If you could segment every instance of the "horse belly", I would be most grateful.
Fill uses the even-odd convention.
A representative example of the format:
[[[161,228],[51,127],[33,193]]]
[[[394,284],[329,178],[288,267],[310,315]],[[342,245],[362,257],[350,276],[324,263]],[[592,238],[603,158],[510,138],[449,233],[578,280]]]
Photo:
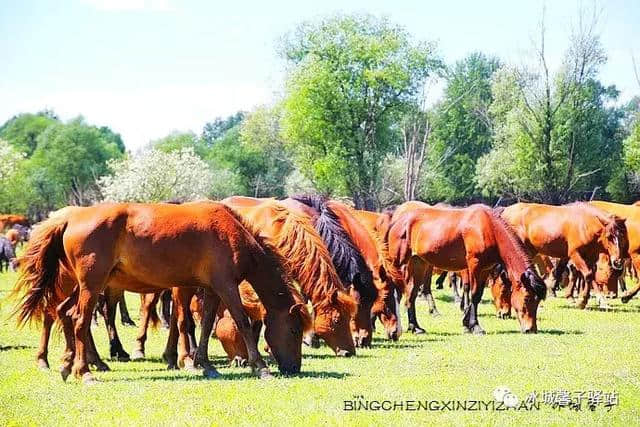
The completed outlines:
[[[459,271],[467,268],[466,255],[465,249],[462,241],[458,240],[439,245],[431,245],[424,254],[423,257],[428,263],[443,270],[452,271]]]

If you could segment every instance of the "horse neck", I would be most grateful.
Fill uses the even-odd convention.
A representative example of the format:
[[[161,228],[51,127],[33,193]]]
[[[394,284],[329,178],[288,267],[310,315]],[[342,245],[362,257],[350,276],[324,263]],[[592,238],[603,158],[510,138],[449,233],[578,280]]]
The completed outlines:
[[[275,260],[268,256],[263,255],[261,256],[255,256],[255,263],[251,263],[246,274],[246,278],[253,288],[267,310],[282,310],[287,309],[294,304],[293,298],[287,284],[287,280],[284,276],[280,267]]]
[[[500,258],[501,258],[512,280],[519,280],[521,274],[531,266],[530,261],[524,250],[523,246],[513,232],[506,227],[508,227],[504,221],[498,218],[490,212],[487,212],[493,225],[494,237],[496,241]]]

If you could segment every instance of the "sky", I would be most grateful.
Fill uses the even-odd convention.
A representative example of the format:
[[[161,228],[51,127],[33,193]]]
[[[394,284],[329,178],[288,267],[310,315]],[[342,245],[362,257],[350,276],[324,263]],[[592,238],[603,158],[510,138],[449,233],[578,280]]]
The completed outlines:
[[[127,148],[134,150],[173,131],[192,131],[200,133],[205,123],[218,117],[272,102],[282,93],[285,63],[278,57],[277,49],[280,38],[302,22],[337,13],[369,13],[387,18],[403,26],[418,40],[435,40],[438,44],[438,50],[447,63],[453,63],[475,50],[497,56],[507,63],[521,63],[530,51],[544,2],[536,0],[503,1],[499,0],[467,1],[456,0],[390,1],[367,0],[277,1],[99,0],[20,1],[0,0],[0,124],[19,113],[52,109],[64,120],[81,115],[91,124],[108,126],[122,135]],[[621,91],[621,101],[627,100],[640,91],[633,72],[632,52],[640,64],[640,0],[611,0],[596,4],[601,13],[598,29],[609,60],[602,69],[601,80],[606,84],[615,84]],[[546,2],[547,48],[553,66],[557,66],[567,47],[571,26],[575,23],[579,2],[559,0]],[[585,6],[592,7],[593,2],[584,1]]]

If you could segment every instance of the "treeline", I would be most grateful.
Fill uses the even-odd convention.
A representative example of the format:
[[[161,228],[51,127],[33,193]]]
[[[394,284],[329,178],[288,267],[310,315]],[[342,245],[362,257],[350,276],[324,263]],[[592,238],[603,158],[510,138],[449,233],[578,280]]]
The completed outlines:
[[[140,154],[126,153],[120,136],[108,128],[91,126],[80,118],[63,123],[51,112],[18,115],[0,127],[0,211],[24,212],[36,218],[67,204],[86,204],[101,200],[158,201],[168,199],[219,198],[234,194],[264,197],[314,191],[334,197],[349,197],[358,208],[376,209],[411,199],[462,205],[479,201],[492,204],[501,199],[557,203],[593,197],[625,202],[640,199],[640,96],[622,105],[616,86],[604,86],[598,76],[607,59],[596,30],[598,20],[580,10],[559,67],[551,69],[545,47],[544,20],[526,65],[515,65],[477,51],[451,65],[444,63],[435,43],[416,41],[403,27],[369,15],[340,15],[303,23],[283,37],[278,52],[287,63],[284,95],[269,105],[207,123],[200,133],[175,133],[150,143]],[[444,81],[444,92],[437,102],[428,102],[430,89],[439,81]]]

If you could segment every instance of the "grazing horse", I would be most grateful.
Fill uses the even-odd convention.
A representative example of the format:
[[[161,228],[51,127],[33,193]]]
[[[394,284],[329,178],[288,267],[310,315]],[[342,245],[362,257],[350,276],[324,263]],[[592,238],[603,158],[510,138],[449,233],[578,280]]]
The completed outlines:
[[[351,356],[355,354],[355,346],[349,330],[350,320],[356,308],[355,301],[348,294],[336,271],[330,255],[320,236],[311,224],[311,218],[305,214],[285,207],[282,203],[271,200],[265,200],[233,197],[222,201],[232,207],[247,221],[260,230],[261,234],[269,239],[285,259],[291,276],[300,285],[303,295],[310,299],[313,305],[314,331],[340,356]]]
[[[34,317],[39,318],[46,303],[55,293],[60,264],[73,274],[77,284],[72,293],[57,309],[73,313],[75,322],[62,322],[67,345],[61,372],[64,380],[72,373],[87,383],[95,382],[87,363],[88,331],[98,294],[109,284],[126,284],[126,289],[135,292],[149,292],[173,287],[200,286],[206,289],[206,302],[197,357],[207,376],[219,375],[208,359],[208,341],[219,299],[227,305],[241,332],[249,353],[249,362],[260,377],[271,377],[269,370],[259,353],[239,296],[238,285],[245,278],[250,281],[267,310],[265,336],[282,373],[295,373],[300,371],[304,306],[295,302],[283,269],[284,262],[256,231],[248,228],[232,210],[220,203],[197,203],[181,205],[161,204],[112,204],[106,203],[83,208],[75,207],[48,219],[36,229],[22,259],[24,264],[14,292],[24,293],[19,309],[19,322],[23,323]]]
[[[597,262],[601,254],[607,255],[614,270],[621,270],[623,266],[623,258],[627,251],[628,240],[624,221],[582,201],[562,206],[554,206],[539,204],[518,203],[503,209],[502,216],[513,228],[518,236],[524,243],[530,256],[540,254],[559,259],[563,262],[570,259],[584,279],[585,284],[581,300],[577,303],[578,308],[585,308],[588,302],[590,290],[593,286],[594,280],[598,280],[597,284],[601,286],[607,285],[596,272]]]
[[[466,208],[445,208],[429,207],[410,211],[395,217],[389,231],[389,250],[396,261],[396,265],[406,265],[409,280],[407,285],[410,289],[419,280],[423,279],[426,268],[430,266],[450,271],[461,271],[470,287],[470,303],[465,305],[463,324],[466,331],[478,334],[485,333],[478,323],[477,310],[487,278],[494,267],[499,264],[505,267],[512,290],[512,302],[518,318],[522,333],[537,332],[536,312],[539,302],[546,296],[546,287],[537,274],[521,243],[506,223],[488,207],[480,205],[474,205]]]
[[[392,263],[387,264],[383,255],[387,250],[382,241],[366,228],[357,218],[353,209],[337,201],[327,201],[327,205],[335,214],[340,224],[356,247],[362,255],[364,260],[372,274],[373,292],[367,299],[374,298],[370,311],[362,310],[361,316],[368,316],[362,319],[355,319],[354,326],[358,325],[354,331],[360,346],[367,347],[371,345],[372,335],[372,318],[377,316],[381,317],[388,338],[396,341],[400,335],[397,310],[397,301],[395,297],[395,286],[389,275],[401,276],[399,272]],[[392,268],[388,270],[390,264]]]
[[[30,224],[27,218],[21,215],[7,214],[0,214],[0,231],[3,231],[7,227],[11,227],[17,224],[28,228]]]
[[[20,232],[17,230],[12,228],[8,230],[5,236],[15,250],[17,246],[21,241]]]
[[[371,319],[371,310],[377,295],[373,273],[361,251],[353,239],[357,233],[351,235],[348,229],[343,225],[344,218],[349,215],[349,225],[355,229],[359,224],[348,212],[341,210],[342,217],[334,210],[329,200],[319,196],[294,196],[293,201],[307,206],[315,212],[314,225],[330,252],[333,263],[343,283],[351,285],[350,292],[357,302],[357,310],[353,319],[352,328],[357,345],[370,345],[373,327]],[[357,232],[362,240],[370,238],[365,230],[359,227]],[[377,259],[375,247],[371,246],[372,258]]]
[[[640,206],[637,202],[632,205],[627,205],[601,201],[593,201],[589,203],[598,208],[608,212],[624,220],[628,238],[628,247],[627,252],[622,255],[631,261],[633,267],[636,271],[640,271]],[[635,288],[621,296],[622,303],[626,303],[640,291],[640,281]]]

